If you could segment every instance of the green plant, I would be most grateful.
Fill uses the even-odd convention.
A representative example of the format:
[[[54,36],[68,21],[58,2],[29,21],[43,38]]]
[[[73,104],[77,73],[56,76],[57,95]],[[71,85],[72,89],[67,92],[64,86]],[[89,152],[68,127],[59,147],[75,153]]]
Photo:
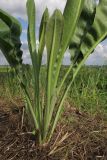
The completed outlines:
[[[17,74],[18,79],[25,96],[26,100],[26,110],[28,115],[31,114],[30,122],[32,120],[34,125],[35,137],[36,135],[39,144],[44,144],[50,141],[62,111],[63,105],[64,100],[70,88],[82,66],[88,57],[99,43],[107,36],[107,16],[106,18],[107,10],[107,0],[100,0],[98,7],[94,0],[67,0],[63,15],[60,10],[55,10],[52,16],[49,17],[48,9],[46,9],[42,17],[39,33],[39,45],[38,50],[36,46],[35,27],[35,7],[34,0],[28,0],[27,3],[28,27],[28,33],[27,31],[29,49],[31,57],[32,63],[32,67],[33,87],[34,95],[35,96],[31,97],[27,86],[25,82],[26,74],[22,73],[22,53],[20,49],[21,45],[19,38],[21,33],[20,24],[12,17],[0,9],[0,48],[4,54],[7,59],[9,63],[15,70]],[[71,54],[71,58],[72,62],[64,76],[60,84],[58,84],[58,80],[62,62],[63,57],[65,52],[68,47]],[[41,87],[40,76],[42,57],[45,45],[47,49],[47,57],[46,76],[44,76],[45,85],[42,94],[45,96],[41,96]],[[66,87],[63,92],[61,92],[63,86],[67,79],[68,79]]]

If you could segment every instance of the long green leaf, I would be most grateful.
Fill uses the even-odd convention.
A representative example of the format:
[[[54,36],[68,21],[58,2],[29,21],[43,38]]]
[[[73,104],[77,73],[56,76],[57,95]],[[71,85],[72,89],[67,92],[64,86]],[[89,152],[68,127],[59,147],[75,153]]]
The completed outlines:
[[[67,0],[67,1],[64,11],[63,15],[64,17],[64,27],[62,39],[61,48],[58,54],[57,55],[56,65],[55,78],[53,86],[54,84],[54,88],[56,87],[58,79],[59,72],[61,67],[62,60],[65,52],[73,37],[76,27],[76,26],[78,22],[78,20],[80,16],[82,9],[84,5],[84,0]]]
[[[36,35],[35,31],[36,27],[35,29],[35,17],[36,19],[35,12],[35,4],[34,0],[27,0],[27,4],[26,5],[27,9],[28,21],[28,33],[27,31],[28,41],[29,49],[31,57],[33,67],[34,83],[34,92],[35,100],[34,98],[35,103],[35,107],[34,105],[35,109],[34,110],[35,114],[38,124],[39,128],[36,129],[39,129],[40,135],[40,140],[41,138],[41,111],[39,99],[39,75],[38,62],[38,58],[36,48],[36,37],[35,33]]]
[[[35,5],[34,0],[28,0],[26,5],[27,9],[28,21],[28,30],[29,28],[28,32],[30,40],[29,42],[31,46],[31,51],[32,49],[31,54],[36,54],[35,49],[36,51],[36,42],[35,33],[36,35],[35,30],[35,17],[36,19],[35,14]]]
[[[67,0],[66,6],[64,10],[64,14],[63,14],[65,22],[64,20],[64,29],[62,41],[62,47],[64,51],[66,50],[73,37],[76,25],[80,16],[82,9],[84,5],[84,0],[75,0],[77,1],[71,0]]]
[[[58,78],[59,73],[63,57],[66,50],[68,46],[68,45],[73,37],[75,29],[76,29],[76,26],[84,4],[84,0],[75,0],[77,1],[71,0],[67,0],[67,1],[64,11],[63,15],[64,17],[64,26],[62,38],[61,47],[58,54],[57,55],[56,61],[54,62],[56,67],[54,69],[54,80],[52,85],[53,87],[53,89],[55,89],[57,84]],[[55,120],[56,122],[57,117],[56,115]],[[54,123],[52,128],[54,128],[56,124],[54,126]],[[54,129],[52,129],[51,136],[52,134],[52,133]],[[53,104],[53,103],[51,105],[55,106]],[[54,103],[55,105],[55,102]]]
[[[40,69],[42,58],[43,53],[45,45],[45,39],[46,29],[47,23],[49,19],[49,15],[47,7],[43,14],[41,21],[39,35],[39,42],[38,55],[38,59],[39,63],[38,61],[39,65],[39,71]]]
[[[49,104],[51,104],[51,100],[54,93],[54,90],[53,85],[55,77],[54,72],[56,65],[55,67],[55,62],[57,58],[57,55],[59,51],[61,43],[62,38],[63,26],[63,22],[64,20],[62,14],[59,10],[55,10],[54,14],[53,14],[49,20],[47,25],[46,38],[46,45],[48,57],[47,60],[48,60],[47,64],[48,62],[47,73],[47,105],[45,111],[44,129],[44,134],[46,134],[47,129],[49,125],[53,110],[53,107]]]
[[[68,70],[64,77],[63,78],[63,79],[59,87],[59,91],[58,92],[60,92],[60,90],[61,90],[64,83],[71,71],[73,67],[73,63],[77,63],[77,60],[78,62],[81,58],[80,49],[81,44],[90,28],[94,20],[96,8],[96,2],[93,0],[85,0],[84,6],[79,19],[77,25],[74,36],[73,37],[69,46],[69,50],[71,54],[71,57],[72,63],[68,69]],[[82,57],[83,59],[83,56]]]
[[[53,85],[55,77],[55,72],[54,72],[56,69],[56,63],[55,63],[57,59],[57,54],[59,53],[62,37],[64,20],[62,14],[59,10],[56,10],[53,15],[50,19],[47,25],[46,39],[46,43],[48,58],[47,57],[48,63],[47,61],[48,65],[48,85],[51,85],[47,88],[51,90],[48,92],[52,93],[53,91]]]

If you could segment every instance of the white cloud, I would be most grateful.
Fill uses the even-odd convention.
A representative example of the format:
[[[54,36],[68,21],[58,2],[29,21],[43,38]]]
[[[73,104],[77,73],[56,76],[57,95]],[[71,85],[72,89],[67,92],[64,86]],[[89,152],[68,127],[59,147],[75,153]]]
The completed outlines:
[[[105,47],[101,44],[100,44],[95,48],[95,52],[103,52],[104,48]]]
[[[47,6],[51,15],[56,8],[57,8],[61,10],[63,13],[64,7],[65,5],[67,0],[60,0],[62,1],[58,0],[35,0],[36,10],[36,15],[37,19],[36,20],[36,29],[37,35],[38,37],[38,32],[41,18],[44,11]],[[14,16],[18,18],[20,17],[20,18],[25,20],[27,19],[26,10],[26,1],[28,0],[0,0],[0,8],[4,10]],[[26,32],[25,28],[22,33],[26,33]]]
[[[3,9],[13,15],[17,17],[20,17],[26,19],[26,1],[28,0],[0,0],[0,8]],[[42,14],[46,7],[46,5],[49,9],[50,13],[52,13],[55,8],[58,8],[62,10],[63,11],[66,1],[67,0],[61,0],[63,1],[57,0],[35,0],[36,7],[37,11],[37,16],[40,18]]]
[[[25,18],[26,13],[25,6],[25,0],[21,1],[23,0],[0,0],[0,8],[15,16]]]
[[[97,65],[105,65],[106,64],[107,66],[107,46],[102,43],[98,45],[95,50],[93,54],[90,55],[86,63],[86,64]],[[106,39],[105,43],[107,41]]]
[[[22,32],[22,33],[27,34],[27,29],[23,29]]]

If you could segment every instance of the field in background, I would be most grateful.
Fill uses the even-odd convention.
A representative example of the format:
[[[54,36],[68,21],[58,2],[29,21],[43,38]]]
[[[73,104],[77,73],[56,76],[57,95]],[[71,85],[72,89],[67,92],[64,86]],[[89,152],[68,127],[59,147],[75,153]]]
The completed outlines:
[[[86,67],[86,66],[82,68],[81,71],[77,77],[70,90],[66,100],[69,104],[76,107],[80,110],[89,111],[87,112],[93,113],[97,112],[97,111],[105,113],[107,113],[107,71],[107,67]],[[15,97],[19,97],[19,99],[22,95],[21,94],[20,88],[19,88],[16,80],[12,76],[14,75],[8,72],[9,68],[2,67],[1,69],[0,67],[0,97],[1,97],[12,100],[13,102]],[[62,77],[67,69],[68,68],[63,66],[61,70],[61,72],[59,81],[61,81]],[[45,68],[43,66],[41,74],[41,80],[43,80],[44,82],[43,72],[45,72]],[[31,80],[30,72],[28,72],[28,81]],[[70,81],[70,76],[69,79]],[[19,93],[20,91],[20,95]]]

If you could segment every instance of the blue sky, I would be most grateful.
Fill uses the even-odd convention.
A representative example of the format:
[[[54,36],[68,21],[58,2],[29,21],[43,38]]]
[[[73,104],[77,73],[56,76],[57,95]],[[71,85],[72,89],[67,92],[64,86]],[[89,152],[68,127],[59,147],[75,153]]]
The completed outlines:
[[[27,25],[26,8],[26,0],[0,0],[0,8],[3,9],[9,13],[14,16],[21,22],[22,26],[22,31],[21,40],[23,45],[22,46],[23,51],[24,53],[23,55],[24,63],[30,63],[30,57],[27,45],[26,32],[27,34]],[[36,9],[37,13],[36,24],[36,33],[38,38],[39,27],[40,21],[42,14],[46,7],[48,7],[51,15],[52,13],[55,8],[59,8],[63,12],[64,7],[66,2],[66,0],[35,0],[36,2]],[[105,41],[97,46],[94,52],[94,53],[91,54],[86,63],[86,64],[93,65],[102,65],[107,64],[107,40],[105,40]],[[66,52],[63,62],[65,64],[69,64],[70,62],[69,56],[70,58],[70,56],[68,52]],[[0,64],[5,64],[7,63],[4,57],[0,51]],[[45,52],[44,55],[43,61],[47,60],[46,59]]]

